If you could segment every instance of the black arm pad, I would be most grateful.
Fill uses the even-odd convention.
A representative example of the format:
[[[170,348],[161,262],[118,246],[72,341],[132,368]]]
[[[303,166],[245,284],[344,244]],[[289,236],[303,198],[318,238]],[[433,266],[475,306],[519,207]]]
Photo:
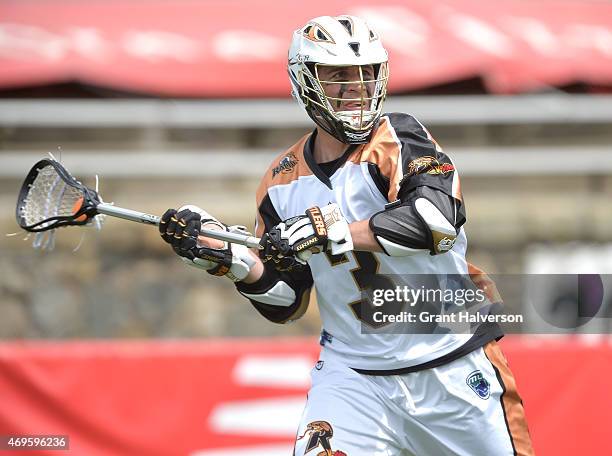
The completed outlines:
[[[262,276],[257,282],[250,284],[242,282],[235,282],[236,287],[241,294],[247,298],[260,314],[270,321],[277,323],[284,323],[300,318],[306,310],[308,305],[310,292],[313,282],[310,269],[307,265],[303,270],[292,272],[279,272],[274,269],[272,262],[264,263],[264,272]],[[283,305],[276,305],[259,301],[264,297],[268,296],[270,291],[280,282],[284,282],[286,291],[293,290],[293,302],[286,292],[276,295],[276,299],[272,301]],[[278,299],[283,295],[284,299]]]
[[[421,186],[414,189],[407,195],[400,195],[400,201],[387,206],[385,210],[377,213],[370,220],[370,228],[384,251],[391,256],[400,256],[409,255],[423,251],[428,251],[433,255],[446,252],[451,248],[457,234],[465,219],[457,220],[456,204],[455,199],[439,189],[426,186]]]
[[[414,249],[429,250],[431,243],[431,235],[414,208],[411,203],[402,203],[379,212],[372,216],[369,223],[370,228],[379,242],[381,237],[394,243]],[[382,243],[381,247],[386,250]]]

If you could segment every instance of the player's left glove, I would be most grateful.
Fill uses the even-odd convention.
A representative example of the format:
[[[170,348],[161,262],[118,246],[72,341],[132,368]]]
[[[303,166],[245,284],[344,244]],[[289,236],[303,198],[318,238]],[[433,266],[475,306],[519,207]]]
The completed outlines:
[[[173,209],[168,209],[161,218],[159,229],[162,238],[171,245],[173,249],[185,263],[205,270],[212,275],[229,277],[233,282],[243,280],[248,274],[256,261],[251,255],[248,248],[242,245],[224,242],[222,248],[212,248],[201,245],[198,241],[200,230],[203,225],[216,225],[222,230],[248,234],[243,226],[227,226],[202,209],[196,206],[188,205],[177,210]]]
[[[264,248],[260,254],[264,262],[272,261],[278,271],[297,269],[306,264],[312,255],[328,250],[334,255],[342,254],[353,249],[353,243],[348,224],[336,202],[320,208],[316,206],[309,209],[302,215],[290,218],[278,224],[262,237],[261,243]]]

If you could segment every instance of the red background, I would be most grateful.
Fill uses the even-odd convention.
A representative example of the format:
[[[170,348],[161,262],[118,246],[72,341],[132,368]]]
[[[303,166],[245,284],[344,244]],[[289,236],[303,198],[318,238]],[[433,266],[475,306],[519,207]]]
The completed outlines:
[[[208,449],[245,448],[292,442],[292,436],[286,433],[218,432],[211,424],[211,417],[222,407],[235,402],[256,404],[263,400],[305,400],[307,384],[298,380],[295,385],[249,385],[237,380],[235,367],[241,360],[254,355],[262,359],[284,363],[292,357],[314,363],[319,349],[317,342],[311,339],[263,339],[257,340],[172,341],[52,342],[0,343],[0,434],[68,434],[70,439],[70,454],[86,455],[184,455]],[[502,340],[502,347],[515,374],[523,398],[536,451],[538,455],[612,454],[612,441],[609,437],[609,426],[612,421],[612,393],[609,386],[612,373],[612,344],[603,338],[591,343],[576,337],[545,339],[507,337]],[[278,419],[272,410],[266,420]]]
[[[515,93],[580,82],[612,87],[612,3],[578,0],[552,1],[497,0],[493,2],[471,0],[365,0],[357,4],[351,0],[311,0],[304,9],[286,1],[202,0],[121,0],[55,1],[5,0],[0,3],[0,87],[9,88],[74,81],[125,90],[171,96],[244,97],[289,97],[289,86],[286,70],[287,51],[293,31],[315,16],[324,15],[352,14],[367,17],[370,25],[377,30],[390,54],[390,92],[406,91],[479,76],[491,93]]]

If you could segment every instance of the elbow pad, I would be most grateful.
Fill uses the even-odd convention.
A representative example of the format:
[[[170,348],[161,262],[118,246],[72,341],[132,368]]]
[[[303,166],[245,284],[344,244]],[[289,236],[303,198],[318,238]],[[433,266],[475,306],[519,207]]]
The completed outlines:
[[[288,284],[281,280],[277,282],[271,288],[257,292],[250,292],[240,291],[241,294],[251,300],[270,305],[285,307],[293,305],[296,299],[296,293]]]
[[[302,316],[308,307],[310,292],[313,282],[309,267],[297,274],[281,273],[266,265],[264,273],[257,282],[249,284],[242,282],[237,282],[236,287],[240,294],[247,298],[260,314],[270,321],[277,323],[284,323],[296,320]]]
[[[411,192],[407,201],[398,201],[386,206],[385,210],[374,215],[370,220],[369,225],[376,239],[387,254],[391,256],[405,256],[428,252],[432,255],[444,253],[450,250],[454,244],[458,231],[456,224],[456,204],[454,198],[439,190],[430,187],[422,186]]]

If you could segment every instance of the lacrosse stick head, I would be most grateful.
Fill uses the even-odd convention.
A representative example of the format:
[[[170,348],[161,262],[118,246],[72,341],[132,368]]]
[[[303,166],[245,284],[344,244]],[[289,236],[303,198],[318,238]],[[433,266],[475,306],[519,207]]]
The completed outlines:
[[[84,225],[90,222],[97,214],[96,207],[101,201],[97,192],[87,187],[77,180],[58,162],[52,159],[43,159],[35,164],[26,176],[19,193],[16,210],[16,219],[20,227],[26,231],[38,233],[65,226]]]

